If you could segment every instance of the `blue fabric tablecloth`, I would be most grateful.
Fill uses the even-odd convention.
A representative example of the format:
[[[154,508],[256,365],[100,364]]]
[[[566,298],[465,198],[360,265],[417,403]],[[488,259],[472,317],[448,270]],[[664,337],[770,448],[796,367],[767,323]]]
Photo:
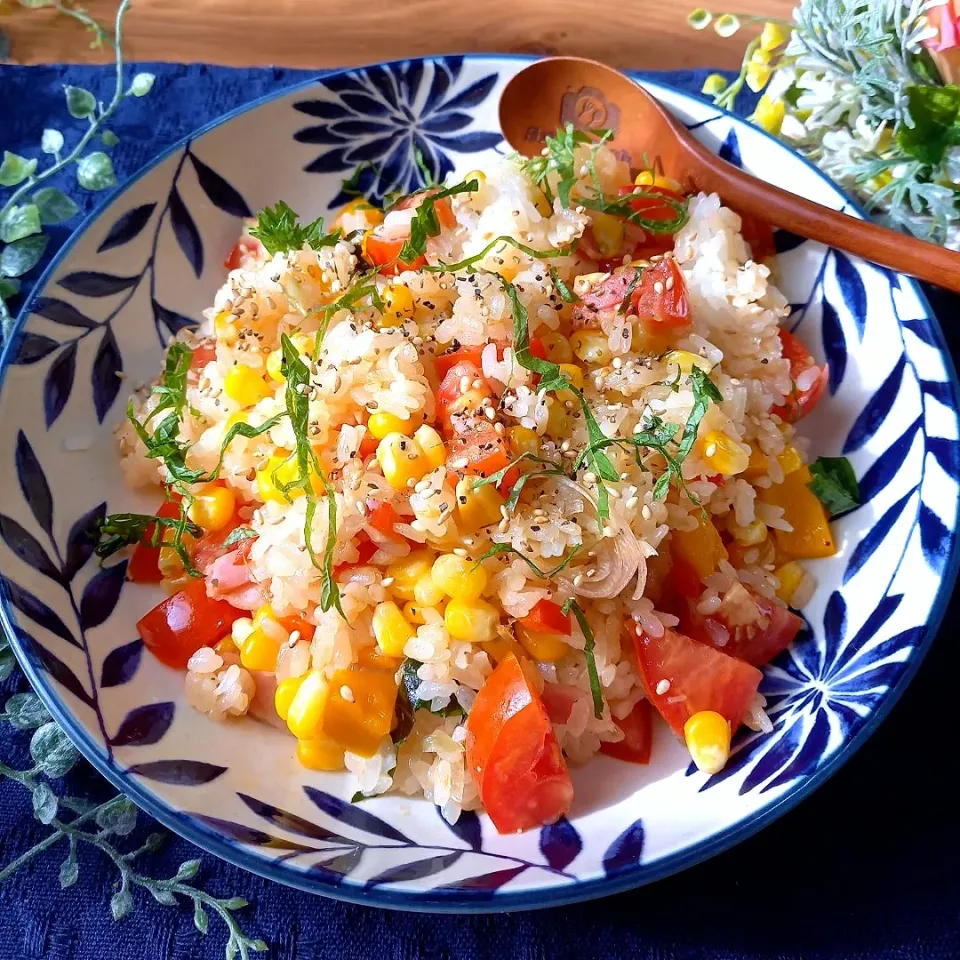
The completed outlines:
[[[471,960],[485,956],[517,960],[603,957],[612,960],[759,960],[769,958],[823,960],[960,958],[960,804],[951,783],[960,765],[956,630],[960,612],[954,603],[936,643],[908,692],[874,737],[847,766],[802,805],[742,845],[695,868],[646,888],[601,901],[536,913],[474,917],[403,915],[334,902],[280,887],[203,854],[200,879],[205,889],[220,896],[241,895],[253,904],[238,915],[246,932],[270,943],[269,956],[283,960],[378,958],[385,960]],[[224,929],[213,916],[206,938],[195,931],[189,906],[166,907],[140,892],[132,915],[115,924],[108,910],[117,875],[107,858],[82,849],[78,883],[61,892],[58,874],[66,849],[48,851],[0,886],[0,960],[200,960],[223,957]],[[293,70],[147,65],[158,77],[153,91],[146,99],[126,102],[113,126],[122,140],[112,153],[121,180],[174,140],[233,107],[309,76]],[[16,152],[35,150],[43,127],[64,116],[63,84],[78,84],[104,95],[112,82],[107,68],[59,67],[30,68],[0,67],[0,147]],[[50,832],[33,818],[29,792],[16,783],[0,779],[0,869]],[[159,852],[146,857],[141,869],[156,877],[169,876],[197,850],[173,836]],[[0,761],[24,768],[28,736],[0,723]],[[103,799],[112,790],[82,764],[68,776],[68,792]],[[959,347],[956,298],[929,291],[952,348]],[[684,72],[658,77],[697,92],[705,73]],[[0,692],[0,704],[26,683],[17,673]],[[54,229],[48,257],[70,233],[68,226]],[[100,198],[71,189],[88,211]],[[146,836],[152,827],[141,814],[138,833]]]

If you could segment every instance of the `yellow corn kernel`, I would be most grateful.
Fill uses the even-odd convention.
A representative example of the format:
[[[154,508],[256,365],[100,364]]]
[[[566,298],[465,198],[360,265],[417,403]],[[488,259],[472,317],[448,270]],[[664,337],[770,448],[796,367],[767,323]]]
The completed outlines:
[[[474,169],[469,172],[463,177],[462,182],[468,183],[472,180],[476,180],[481,187],[485,183],[487,178],[484,172],[478,169]]]
[[[402,612],[404,617],[408,623],[417,626],[425,624],[428,620],[424,611],[436,609],[428,605],[421,604],[416,601],[410,601],[404,604]]]
[[[266,371],[269,377],[280,384],[285,381],[282,371],[282,350],[276,349],[269,354],[266,360]]]
[[[527,454],[536,454],[539,449],[539,438],[535,431],[526,427],[516,426],[508,429],[507,433],[508,441],[511,453],[514,458]]]
[[[434,581],[431,574],[428,573],[418,579],[414,587],[414,600],[416,604],[422,607],[435,607],[441,604],[445,598],[445,593]]]
[[[453,554],[446,554],[437,557],[430,572],[435,585],[454,600],[464,602],[475,600],[481,596],[488,583],[488,576],[484,568],[472,560]]]
[[[256,610],[252,619],[255,628],[261,627],[266,620],[277,621],[277,616],[271,604],[263,604]]]
[[[528,630],[524,625],[518,623],[515,629],[519,643],[535,661],[547,663],[555,663],[571,652],[571,647],[560,636]]]
[[[703,437],[702,443],[703,459],[710,474],[718,473],[724,476],[732,476],[744,472],[749,467],[749,454],[744,447],[721,431],[712,430]]]
[[[288,706],[286,722],[291,733],[299,739],[307,740],[314,739],[319,735],[330,694],[330,686],[323,672],[319,670],[311,670],[301,678],[301,682]]]
[[[396,326],[413,317],[415,310],[414,298],[411,290],[406,285],[393,283],[387,286],[381,294],[384,307],[380,326]]]
[[[747,65],[745,76],[746,82],[750,89],[755,92],[760,92],[767,84],[772,74],[772,67],[768,64],[762,63],[752,59]]]
[[[494,606],[481,599],[465,600],[451,599],[444,612],[444,623],[449,634],[454,638],[473,643],[483,643],[491,641],[496,635],[499,613]]]
[[[797,589],[803,580],[805,573],[801,565],[795,561],[789,561],[774,570],[774,575],[780,583],[775,594],[785,603],[790,605]]]
[[[680,193],[683,192],[682,185],[677,181],[671,178],[660,175],[655,175],[651,170],[644,170],[639,173],[634,180],[634,184],[638,186],[654,186]]]
[[[298,479],[299,473],[297,462],[288,455],[276,455],[269,458],[266,465],[257,472],[257,485],[260,496],[265,502],[272,500],[279,503],[287,503],[304,495],[302,487],[295,487],[283,492],[286,485]],[[311,471],[311,488],[316,495],[323,495],[325,491],[320,478]]]
[[[784,449],[777,457],[778,462],[785,476],[790,474],[798,470],[803,466],[803,462],[797,448],[791,444],[787,444]]]
[[[613,258],[622,250],[624,234],[624,225],[623,220],[598,211],[592,215],[592,228],[597,247],[604,258]]]
[[[350,668],[336,672],[329,684],[329,695],[322,717],[322,735],[335,741],[346,750],[364,757],[371,757],[376,753],[384,736],[388,734],[392,725],[397,692],[395,672],[391,670]]]
[[[381,466],[385,478],[394,489],[401,490],[411,488],[431,470],[430,462],[417,443],[400,433],[390,433],[379,442],[376,452],[376,457]]]
[[[741,526],[734,523],[729,523],[728,528],[737,543],[743,546],[756,546],[763,542],[768,537],[768,530],[766,525],[762,520],[756,519],[745,526]]]
[[[206,531],[219,531],[232,519],[236,503],[236,497],[230,488],[214,484],[204,486],[194,494],[195,498],[188,508],[187,513],[189,519]]]
[[[426,457],[431,469],[435,469],[446,462],[446,452],[443,441],[439,433],[431,426],[423,424],[414,432],[413,437],[415,444]]]
[[[559,368],[561,373],[570,383],[574,387],[582,390],[584,382],[584,373],[582,367],[572,363],[560,363]]]
[[[372,624],[373,633],[381,650],[385,655],[395,657],[402,657],[404,653],[404,646],[416,633],[404,616],[397,604],[392,601],[378,603],[373,613]]]
[[[711,775],[719,773],[725,765],[730,753],[731,730],[730,725],[726,718],[717,712],[708,710],[695,713],[684,723],[684,737],[691,756],[698,769]]]
[[[393,414],[385,412],[376,412],[370,416],[367,425],[369,432],[378,440],[385,438],[389,433],[398,433],[408,436],[413,434],[416,421],[412,418],[404,420]]]
[[[214,330],[216,338],[225,345],[230,346],[236,343],[239,337],[239,326],[229,311],[223,310],[218,313],[214,320]]]
[[[433,554],[428,550],[422,549],[411,552],[408,556],[395,560],[386,567],[386,577],[392,579],[389,589],[394,596],[405,601],[414,600],[416,584],[422,578],[430,573],[433,562]]]
[[[728,553],[716,528],[709,518],[704,520],[697,510],[692,515],[698,524],[697,528],[691,531],[674,530],[671,536],[671,552],[673,557],[684,561],[690,565],[702,580],[714,572],[721,561],[728,559]]]
[[[241,648],[240,655],[241,664],[248,670],[261,671],[271,671],[275,669],[281,643],[266,633],[263,629],[257,628],[248,637]]]
[[[689,375],[695,367],[709,374],[713,367],[712,363],[706,358],[685,350],[671,350],[663,356],[663,362],[668,365],[676,364],[684,375]]]
[[[286,722],[288,718],[289,710],[292,702],[303,681],[303,676],[289,677],[279,682],[275,690],[274,703],[276,711],[279,717]]]
[[[298,740],[297,751],[297,759],[302,766],[308,769],[322,771],[336,771],[344,768],[344,749],[339,744],[332,740],[323,738],[308,740]]]
[[[487,484],[474,489],[475,478],[462,478],[456,485],[456,498],[460,532],[464,534],[474,533],[483,527],[499,522],[502,516],[501,511],[506,502],[493,483]]]
[[[837,552],[824,506],[807,485],[813,479],[808,466],[802,466],[785,477],[784,482],[759,491],[761,501],[783,508],[783,519],[793,527],[791,531],[775,530],[778,554],[788,559],[809,559],[833,556]]]
[[[562,390],[547,398],[548,414],[545,430],[550,436],[557,438],[569,436],[571,431],[571,420],[570,411],[566,405],[565,398],[561,395],[565,394],[571,397],[575,397],[572,391]]]
[[[612,358],[606,335],[601,330],[585,329],[574,333],[571,338],[571,346],[574,353],[583,362],[595,365],[603,365],[609,363]]]
[[[234,642],[232,635],[227,635],[225,636],[215,645],[214,650],[221,655],[225,653],[234,654],[238,652],[238,648]]]
[[[773,51],[786,42],[789,36],[788,32],[779,24],[772,22],[766,22],[760,36],[760,48],[765,51]]]
[[[499,636],[482,644],[482,650],[496,663],[500,663],[506,656],[513,654],[522,662],[527,659],[526,652],[516,640],[503,636]]]
[[[539,336],[547,354],[547,357],[550,361],[558,364],[571,362],[573,358],[573,353],[568,339],[559,333],[553,332],[547,332]]]
[[[706,78],[702,86],[701,91],[705,95],[713,97],[718,95],[724,91],[728,85],[727,79],[721,74],[717,73],[713,73]]]
[[[774,100],[766,93],[761,96],[751,118],[757,125],[769,133],[775,135],[779,134],[785,115],[785,104],[780,100]]]
[[[228,397],[244,407],[251,407],[270,394],[270,389],[261,375],[249,367],[241,364],[237,364],[229,370],[224,379],[224,391]]]

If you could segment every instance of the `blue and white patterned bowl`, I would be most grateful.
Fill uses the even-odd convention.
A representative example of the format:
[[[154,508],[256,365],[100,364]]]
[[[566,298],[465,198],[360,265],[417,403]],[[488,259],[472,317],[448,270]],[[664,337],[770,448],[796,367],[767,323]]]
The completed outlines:
[[[166,337],[197,318],[223,280],[222,262],[248,213],[281,198],[310,218],[342,203],[341,179],[363,160],[378,165],[363,185],[372,197],[419,186],[414,146],[437,176],[473,168],[503,147],[497,124],[498,91],[524,61],[519,58],[479,57],[406,61],[328,76],[238,111],[157,158],[83,225],[50,268],[20,320],[21,330],[3,356],[0,408],[0,568],[6,581],[1,616],[23,664],[51,712],[94,765],[160,821],[218,856],[290,885],[351,900],[415,910],[506,910],[555,904],[615,892],[679,870],[744,838],[810,792],[853,753],[898,698],[931,641],[954,577],[960,447],[958,443],[957,382],[936,323],[915,283],[811,242],[781,235],[780,284],[795,308],[789,323],[831,367],[830,396],[803,425],[817,454],[850,456],[865,503],[838,523],[839,555],[812,565],[820,586],[806,612],[811,629],[765,672],[773,733],[742,736],[724,773],[710,779],[690,768],[686,753],[663,726],[657,731],[651,766],[642,768],[600,756],[575,776],[576,802],[570,819],[520,836],[498,836],[487,818],[467,813],[450,829],[428,802],[388,796],[352,806],[346,776],[306,772],[295,762],[293,738],[253,722],[216,726],[183,704],[182,676],[143,654],[134,621],[158,599],[147,588],[124,585],[125,563],[102,571],[91,557],[90,522],[108,509],[152,509],[123,487],[111,438],[131,386],[155,377]],[[850,209],[847,199],[813,168],[762,132],[678,91],[647,85],[718,153],[773,182],[832,207]]]

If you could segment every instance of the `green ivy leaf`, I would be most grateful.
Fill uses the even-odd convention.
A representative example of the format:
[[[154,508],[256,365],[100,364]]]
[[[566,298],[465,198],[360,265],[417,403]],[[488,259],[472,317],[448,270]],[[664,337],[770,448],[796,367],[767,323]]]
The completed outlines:
[[[41,141],[41,149],[45,154],[57,155],[62,149],[64,145],[64,138],[62,134],[59,130],[52,128],[47,128],[43,130]]]
[[[58,801],[56,796],[47,784],[41,782],[35,787],[32,797],[34,815],[42,824],[50,824],[55,819],[58,807]]]
[[[78,161],[76,170],[77,180],[81,187],[91,190],[102,190],[117,185],[111,159],[107,154],[101,151],[97,151],[83,157]]]
[[[40,232],[40,220],[38,208],[34,203],[12,207],[0,222],[0,241],[8,244]]]
[[[37,695],[31,691],[16,694],[8,700],[2,718],[18,729],[24,730],[35,729],[51,720],[50,714]]]
[[[96,100],[93,94],[84,88],[72,86],[65,86],[65,93],[68,112],[76,119],[83,119],[94,115],[96,108]]]
[[[31,270],[41,258],[47,246],[48,238],[42,235],[32,235],[5,246],[0,255],[0,276],[7,277],[18,277],[22,276]]]
[[[18,185],[32,175],[36,169],[38,161],[34,159],[28,159],[5,150],[3,154],[3,159],[0,165],[0,186],[10,187]]]
[[[53,720],[36,729],[30,743],[30,753],[39,770],[51,778],[63,777],[76,763],[81,756],[62,730]]]
[[[111,915],[114,921],[119,921],[128,915],[131,911],[133,907],[133,898],[128,890],[122,889],[111,897],[110,906]]]
[[[194,923],[197,930],[202,934],[206,934],[208,930],[208,917],[199,900],[194,902]]]
[[[61,223],[71,219],[79,212],[79,207],[71,198],[60,189],[53,187],[45,187],[33,194],[32,199],[38,210],[41,224],[48,225]]]
[[[106,147],[113,147],[119,142],[119,138],[113,131],[106,129],[99,134],[101,140]]]
[[[59,878],[61,889],[65,889],[75,884],[78,878],[78,862],[75,847],[71,846],[70,852],[68,856],[61,865],[59,873]]]
[[[148,888],[156,901],[166,906],[177,906],[177,901],[176,897],[171,891],[158,886]]]
[[[137,806],[125,796],[119,796],[117,800],[96,815],[95,821],[104,833],[112,833],[122,836],[128,835],[136,827],[137,813]]]
[[[201,862],[198,858],[181,863],[175,878],[179,881],[189,880],[196,876],[199,870]]]
[[[139,98],[148,94],[153,86],[155,79],[155,75],[145,72],[135,75],[126,94]]]

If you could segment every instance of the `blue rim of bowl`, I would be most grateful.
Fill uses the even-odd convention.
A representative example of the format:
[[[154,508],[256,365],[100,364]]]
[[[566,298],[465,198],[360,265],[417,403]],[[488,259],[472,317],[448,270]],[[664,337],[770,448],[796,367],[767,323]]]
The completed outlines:
[[[595,879],[579,880],[571,885],[491,894],[485,891],[394,891],[348,883],[336,885],[307,870],[288,870],[283,864],[261,857],[167,805],[127,773],[116,768],[47,685],[47,674],[19,644],[5,591],[0,590],[0,621],[27,677],[49,712],[95,769],[164,826],[217,857],[280,884],[348,902],[400,910],[442,913],[486,913],[547,908],[608,896],[645,885],[694,866],[738,844],[789,811],[838,771],[872,734],[889,713],[915,675],[941,625],[960,566],[957,526],[951,531],[950,556],[933,603],[923,639],[916,645],[907,667],[857,733],[812,774],[768,806],[710,837],[645,865],[641,863]],[[20,312],[0,358],[0,392],[4,385],[12,351],[31,312],[32,303],[90,225],[98,219],[105,208],[157,166],[193,140],[235,118],[297,91],[308,89],[327,78],[381,66],[392,66],[418,59],[432,60],[461,55],[466,61],[496,63],[506,61],[529,63],[540,58],[521,54],[452,54],[418,58],[406,58],[329,71],[272,92],[226,113],[175,142],[110,193],[77,227],[40,277]],[[960,424],[960,383],[938,319],[915,279],[903,275],[928,315],[948,377],[955,420]],[[747,126],[781,149],[791,152],[865,220],[864,209],[814,165],[761,128]],[[703,105],[696,95],[650,78],[640,71],[627,71],[633,79]],[[718,117],[725,116],[742,125],[748,122],[725,109],[711,105]]]

